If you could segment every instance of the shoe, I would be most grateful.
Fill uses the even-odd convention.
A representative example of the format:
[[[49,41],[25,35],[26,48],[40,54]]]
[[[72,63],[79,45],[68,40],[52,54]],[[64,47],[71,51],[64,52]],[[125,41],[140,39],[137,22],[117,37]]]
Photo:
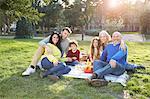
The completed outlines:
[[[48,78],[53,81],[58,81],[60,78],[58,76],[54,75],[48,75]]]
[[[39,67],[40,70],[44,71],[44,69],[42,67],[41,61],[38,62],[36,67]]]
[[[45,78],[46,77],[42,71],[40,74],[41,79],[42,78]]]
[[[145,67],[141,65],[140,65],[135,68],[137,69],[145,69]]]
[[[93,86],[98,87],[104,86],[108,85],[108,81],[107,81],[103,79],[92,79],[90,84]]]
[[[130,70],[126,70],[128,74],[132,73],[136,73],[138,71],[136,69],[132,69]]]
[[[88,84],[92,84],[91,83],[92,80],[88,78],[85,78],[85,80]]]
[[[97,78],[97,74],[93,73],[91,77],[91,81],[93,79],[95,79]]]
[[[33,70],[33,67],[32,69],[30,65],[22,74],[22,76],[28,76],[33,73],[35,72],[35,67]]]

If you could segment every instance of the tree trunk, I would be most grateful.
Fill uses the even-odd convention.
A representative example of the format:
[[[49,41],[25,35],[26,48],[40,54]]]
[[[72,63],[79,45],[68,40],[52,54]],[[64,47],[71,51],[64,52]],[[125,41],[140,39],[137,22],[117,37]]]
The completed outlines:
[[[0,35],[2,35],[2,27],[0,27]]]

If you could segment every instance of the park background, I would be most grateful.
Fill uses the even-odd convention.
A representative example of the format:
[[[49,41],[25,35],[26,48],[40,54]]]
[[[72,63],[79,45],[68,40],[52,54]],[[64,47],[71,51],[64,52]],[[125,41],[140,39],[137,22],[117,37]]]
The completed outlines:
[[[149,40],[150,36],[150,0],[0,0],[0,67],[0,98],[5,99],[16,99],[20,98],[31,99],[49,99],[47,98],[54,99],[97,99],[120,99],[124,98],[129,99],[145,99],[150,98],[150,55],[150,44]],[[128,82],[126,87],[121,86],[120,84],[114,83],[109,83],[108,86],[102,87],[92,87],[87,84],[84,80],[79,79],[65,78],[57,82],[53,82],[48,79],[41,79],[39,76],[40,71],[28,77],[22,77],[21,74],[27,67],[30,63],[32,57],[38,46],[38,42],[52,33],[52,31],[56,31],[60,32],[63,27],[67,26],[71,28],[73,32],[70,36],[71,39],[76,39],[79,43],[79,49],[88,53],[91,39],[95,36],[98,36],[98,33],[102,30],[107,30],[111,34],[115,31],[119,31],[123,34],[123,38],[127,44],[129,49],[129,53],[128,62],[133,63],[140,64],[145,66],[147,70],[138,70],[137,73],[133,73],[129,74],[131,79]]]

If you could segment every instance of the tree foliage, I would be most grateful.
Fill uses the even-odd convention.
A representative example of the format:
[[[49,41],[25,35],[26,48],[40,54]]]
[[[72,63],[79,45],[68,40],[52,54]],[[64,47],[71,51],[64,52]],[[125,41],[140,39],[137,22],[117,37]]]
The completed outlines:
[[[17,26],[16,31],[16,38],[31,38],[33,35],[34,31],[34,27],[32,23],[27,19],[23,17],[19,20],[18,20],[17,24],[16,28]]]
[[[82,5],[81,4],[81,0],[76,1],[78,0],[76,0],[73,5],[71,5],[66,8],[65,7],[64,15],[67,20],[69,26],[74,27],[81,26],[85,23],[82,22],[84,22],[83,15],[84,17],[82,10],[81,12]]]
[[[145,35],[147,39],[147,35],[148,37],[150,34],[150,10],[145,10],[147,11],[144,11],[140,18],[141,28],[141,33]]]
[[[0,8],[3,12],[4,17],[2,18],[4,18],[4,22],[3,24],[5,23],[8,27],[8,32],[10,32],[10,26],[12,22],[20,20],[22,16],[23,17],[27,19],[27,20],[35,24],[40,20],[40,17],[44,14],[41,14],[37,11],[38,10],[32,7],[32,1],[34,0],[3,0],[3,2],[1,2]]]

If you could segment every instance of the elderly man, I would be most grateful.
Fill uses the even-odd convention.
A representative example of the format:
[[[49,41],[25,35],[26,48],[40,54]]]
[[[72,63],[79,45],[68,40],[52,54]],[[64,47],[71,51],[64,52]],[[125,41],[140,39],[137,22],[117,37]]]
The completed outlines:
[[[98,60],[94,61],[93,66],[94,64],[94,72],[91,78],[91,81],[90,82],[92,83],[96,81],[98,81],[99,86],[106,85],[108,82],[104,80],[103,81],[104,75],[108,74],[112,74],[118,76],[124,73],[125,71],[125,67],[124,67],[127,63],[127,48],[125,44],[123,43],[122,42],[122,37],[121,33],[117,32],[114,32],[112,36],[112,43],[108,44],[105,48],[100,58],[100,60]],[[96,79],[98,80],[95,80]]]
[[[94,64],[94,69],[93,67],[94,72],[91,78],[91,82],[90,80],[91,83],[95,82],[94,83],[98,81],[97,85],[95,86],[99,86],[106,85],[108,82],[103,79],[104,77],[104,75],[108,74],[112,74],[118,76],[119,76],[125,72],[125,70],[141,69],[145,69],[145,67],[141,66],[134,65],[130,64],[128,64],[127,60],[127,56],[128,52],[127,47],[124,42],[123,42],[121,33],[117,32],[114,32],[112,35],[112,42],[107,45],[104,50],[100,58],[100,60],[98,60],[94,61],[93,66]]]

